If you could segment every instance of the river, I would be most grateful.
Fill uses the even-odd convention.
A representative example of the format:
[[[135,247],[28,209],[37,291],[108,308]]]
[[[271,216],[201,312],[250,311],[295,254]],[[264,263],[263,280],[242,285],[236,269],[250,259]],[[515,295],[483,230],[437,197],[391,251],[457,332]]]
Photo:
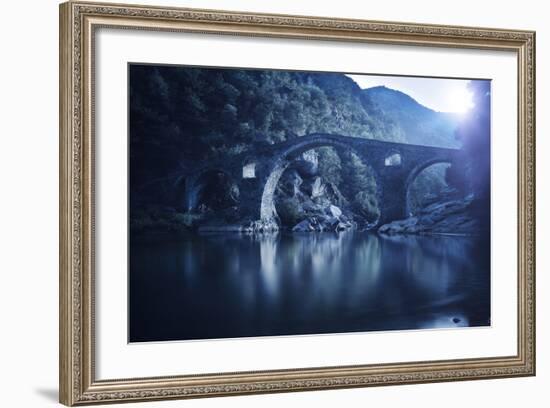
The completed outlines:
[[[490,325],[490,268],[489,245],[475,237],[451,236],[411,236],[383,237],[375,234],[350,231],[338,234],[326,233],[279,233],[268,235],[213,234],[206,235],[131,237],[129,285],[130,325],[129,341],[136,342],[352,332],[365,331],[452,328]]]

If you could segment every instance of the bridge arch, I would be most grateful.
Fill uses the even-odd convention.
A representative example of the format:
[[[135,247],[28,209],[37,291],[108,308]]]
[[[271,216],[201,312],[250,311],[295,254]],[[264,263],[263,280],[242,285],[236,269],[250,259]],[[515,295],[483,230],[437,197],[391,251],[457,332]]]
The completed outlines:
[[[436,157],[431,159],[424,161],[417,165],[411,170],[406,179],[405,184],[405,196],[404,198],[406,207],[406,216],[410,215],[412,211],[410,194],[412,185],[419,175],[425,170],[435,165],[443,164],[452,165],[453,161],[451,157]]]
[[[332,134],[315,133],[274,144],[263,143],[255,145],[254,149],[212,161],[186,163],[186,175],[179,177],[178,185],[174,185],[178,197],[175,202],[182,207],[192,207],[205,172],[214,170],[228,175],[238,191],[238,202],[233,201],[239,217],[246,222],[259,220],[268,221],[278,218],[274,202],[274,194],[281,177],[292,161],[306,151],[326,146],[355,153],[364,164],[368,165],[376,182],[377,189],[376,193],[380,214],[376,225],[380,225],[404,218],[408,215],[407,208],[409,188],[418,175],[426,168],[437,163],[452,163],[461,159],[462,153],[460,149],[417,145]],[[391,160],[386,165],[386,159],[390,159],[397,152],[400,160]],[[185,186],[187,198],[181,195],[181,185]]]
[[[354,152],[364,164],[368,165],[371,170],[376,181],[377,188],[380,189],[380,179],[378,174],[369,161],[364,152],[352,143],[349,142],[349,137],[340,137],[336,135],[311,135],[291,140],[293,143],[287,143],[284,149],[280,151],[266,171],[267,177],[262,189],[260,208],[260,218],[263,220],[279,220],[275,206],[275,191],[280,179],[293,160],[297,159],[301,154],[314,149],[322,147],[333,147],[339,150],[344,150]]]
[[[211,167],[197,170],[195,173],[184,178],[180,178],[177,182],[179,186],[182,205],[185,211],[196,211],[203,204],[215,207],[222,207],[238,201],[239,193],[238,186],[232,175],[221,167]]]

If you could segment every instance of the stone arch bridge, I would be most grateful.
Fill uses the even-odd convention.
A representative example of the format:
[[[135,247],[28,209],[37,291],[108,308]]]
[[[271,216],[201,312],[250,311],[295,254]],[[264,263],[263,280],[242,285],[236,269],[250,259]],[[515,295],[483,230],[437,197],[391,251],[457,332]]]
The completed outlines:
[[[350,150],[357,154],[361,160],[373,170],[377,185],[380,210],[378,225],[405,218],[407,214],[407,197],[409,186],[423,169],[437,163],[452,163],[460,159],[461,150],[456,149],[407,144],[332,134],[322,134],[318,133],[292,139],[278,144],[267,144],[256,147],[253,154],[244,153],[230,159],[216,161],[190,166],[190,171],[186,172],[178,177],[178,186],[187,192],[183,196],[188,195],[207,172],[216,171],[224,174],[232,180],[238,188],[239,196],[239,210],[243,219],[269,221],[276,220],[277,216],[274,201],[274,194],[278,181],[287,167],[303,153],[309,150],[325,146]],[[192,210],[193,204],[189,204],[187,210]],[[185,200],[180,193],[179,200]]]

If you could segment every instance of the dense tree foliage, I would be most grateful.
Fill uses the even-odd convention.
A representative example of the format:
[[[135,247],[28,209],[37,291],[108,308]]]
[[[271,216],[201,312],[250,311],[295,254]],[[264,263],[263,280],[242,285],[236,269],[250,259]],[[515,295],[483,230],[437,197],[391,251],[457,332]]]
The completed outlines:
[[[399,91],[380,86],[364,90],[362,94],[363,107],[376,119],[385,136],[374,135],[374,138],[406,143],[444,147],[459,147],[460,143],[453,136],[460,119],[458,115],[452,113],[436,112],[420,104],[408,95]]]
[[[380,214],[378,199],[378,188],[372,171],[352,150],[343,152],[344,157],[342,170],[343,178],[347,182],[342,186],[343,194],[351,199],[352,210],[357,214],[365,218],[370,222],[375,221]]]
[[[224,69],[132,64],[129,69],[130,79],[129,108],[131,189],[180,172],[191,162],[235,155],[254,148],[259,143],[276,143],[311,133],[324,132],[390,141],[447,147],[458,147],[463,143],[472,154],[485,155],[488,148],[470,134],[484,131],[484,118],[475,117],[461,127],[457,138],[454,134],[460,119],[455,115],[436,112],[421,105],[404,93],[383,87],[377,87],[363,90],[351,79],[343,74],[264,70]],[[351,152],[341,152],[329,147],[317,148],[319,173],[326,183],[332,183],[342,194],[355,211],[368,219],[376,218],[378,213],[377,187],[368,165]],[[429,170],[414,193],[416,202],[429,192],[449,182],[458,185],[459,181],[454,173]],[[468,172],[486,174],[488,169],[469,164]],[[484,97],[478,97],[476,103],[485,103]],[[481,189],[484,184],[482,179],[476,188]]]
[[[427,202],[431,201],[449,187],[447,180],[448,171],[452,168],[446,163],[437,163],[423,170],[410,185],[409,190],[407,206],[408,206],[409,215],[415,215]],[[464,195],[462,191],[460,195]]]
[[[385,140],[446,146],[457,145],[453,136],[455,121],[443,114],[434,112],[418,104],[405,94],[385,88],[360,89],[354,81],[342,74],[266,70],[212,69],[169,66],[134,65],[130,65],[130,132],[133,161],[137,171],[163,174],[185,163],[186,155],[209,157],[240,152],[249,148],[253,142],[264,141],[273,143],[314,132],[334,133]],[[142,180],[154,175],[143,174]]]

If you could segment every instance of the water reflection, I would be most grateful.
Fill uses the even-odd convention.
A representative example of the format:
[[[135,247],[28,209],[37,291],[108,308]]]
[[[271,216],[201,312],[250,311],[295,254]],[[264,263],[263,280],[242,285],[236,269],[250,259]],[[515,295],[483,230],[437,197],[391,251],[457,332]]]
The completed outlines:
[[[385,238],[372,234],[348,232],[340,234],[276,234],[257,236],[226,234],[131,240],[130,275],[130,339],[137,341],[240,337],[274,335],[475,326],[489,325],[489,246],[472,237],[401,237]]]

